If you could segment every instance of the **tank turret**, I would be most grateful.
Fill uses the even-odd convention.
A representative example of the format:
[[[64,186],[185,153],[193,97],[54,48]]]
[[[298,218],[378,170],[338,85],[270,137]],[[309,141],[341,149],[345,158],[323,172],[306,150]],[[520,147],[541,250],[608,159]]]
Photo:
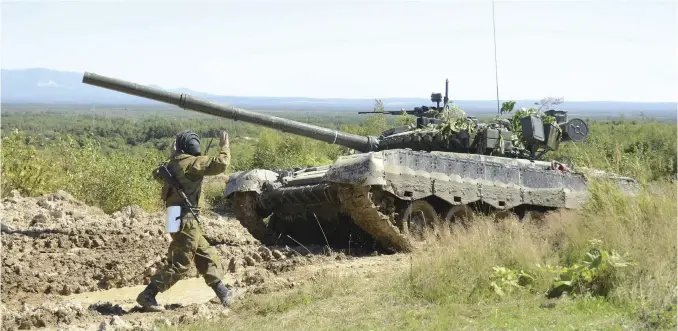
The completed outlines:
[[[448,94],[449,80],[446,80],[444,100],[442,93],[431,93],[431,101],[437,105],[416,107],[410,110],[390,111],[381,110],[357,112],[361,114],[411,115],[416,117],[416,123],[413,127],[408,125],[388,129],[378,138],[380,150],[399,148],[407,148],[415,150],[456,152],[499,156],[528,159],[538,159],[546,152],[559,149],[559,143],[567,141],[582,142],[588,134],[587,124],[579,118],[567,119],[567,110],[551,110],[544,112],[534,109],[517,111],[511,119],[497,118],[488,123],[480,123],[476,117],[468,116],[462,111],[451,104]],[[513,112],[512,105],[504,112]]]

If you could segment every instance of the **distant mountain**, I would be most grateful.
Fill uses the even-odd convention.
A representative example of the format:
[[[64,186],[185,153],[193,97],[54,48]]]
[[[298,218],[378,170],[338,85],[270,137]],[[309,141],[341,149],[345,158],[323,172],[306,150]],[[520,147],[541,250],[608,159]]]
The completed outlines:
[[[33,68],[29,69],[13,70],[1,69],[1,95],[3,103],[30,103],[53,104],[151,104],[156,102],[137,97],[88,85],[82,83],[82,73],[59,71],[41,68]]]
[[[82,83],[82,73],[60,71],[42,68],[33,68],[15,70],[1,69],[1,99],[3,104],[62,104],[127,105],[162,105],[158,102],[88,85]],[[189,94],[216,102],[229,104],[234,106],[252,109],[283,110],[287,109],[304,110],[342,110],[353,111],[364,110],[369,111],[373,109],[374,99],[281,97],[246,97],[213,95],[183,88],[181,89],[169,89],[170,91]],[[580,115],[587,113],[636,114],[643,112],[648,114],[669,112],[675,116],[676,103],[639,103],[602,101],[598,102],[566,102],[562,107]],[[382,98],[386,110],[397,110],[401,108],[410,109],[416,106],[432,104],[429,98]],[[497,110],[496,100],[455,100],[455,104],[470,112],[490,113]],[[534,100],[517,100],[516,107],[527,107],[534,104]]]

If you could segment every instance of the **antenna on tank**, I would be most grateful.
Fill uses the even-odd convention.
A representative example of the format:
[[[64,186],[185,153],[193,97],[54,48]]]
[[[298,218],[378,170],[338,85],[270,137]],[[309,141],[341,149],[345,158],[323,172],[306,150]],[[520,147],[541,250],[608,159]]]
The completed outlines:
[[[501,114],[499,96],[498,72],[497,57],[496,31],[495,18],[495,2],[496,1],[492,0],[492,16],[493,28],[494,50],[495,72],[496,95],[497,107],[498,114]]]

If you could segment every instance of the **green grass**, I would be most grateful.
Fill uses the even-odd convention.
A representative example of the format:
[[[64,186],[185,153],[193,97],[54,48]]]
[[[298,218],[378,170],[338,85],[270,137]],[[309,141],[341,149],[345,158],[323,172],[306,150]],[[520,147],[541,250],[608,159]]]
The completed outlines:
[[[575,300],[564,299],[550,304],[548,300],[532,297],[518,298],[509,302],[489,304],[429,304],[404,299],[392,289],[393,284],[371,281],[360,281],[344,285],[329,297],[308,294],[284,293],[276,295],[275,303],[264,303],[262,308],[239,308],[230,316],[220,321],[198,323],[187,326],[161,328],[165,330],[241,330],[434,330],[466,329],[470,330],[503,328],[512,329],[620,329],[624,325],[634,325],[624,310],[599,299]],[[311,285],[302,291],[310,293],[318,289],[318,285]],[[277,309],[276,313],[260,314],[261,309]]]
[[[589,122],[590,135],[583,144],[562,144],[558,151],[549,153],[550,157],[568,163],[606,170],[622,175],[630,176],[642,181],[648,181],[667,180],[676,175],[678,162],[676,153],[677,149],[677,143],[676,139],[678,125],[655,122],[624,121]]]
[[[516,329],[598,329],[609,330],[636,329],[676,329],[676,188],[665,184],[665,194],[658,196],[644,194],[638,198],[624,198],[608,186],[594,188],[595,199],[579,213],[551,214],[545,224],[526,224],[511,220],[497,224],[488,219],[478,218],[471,229],[445,232],[425,250],[412,254],[410,265],[405,258],[398,266],[397,272],[375,270],[369,274],[355,277],[334,275],[329,271],[297,289],[274,294],[248,296],[235,305],[230,316],[220,320],[203,322],[179,327],[165,327],[164,330],[275,330],[282,329],[305,330],[381,330]],[[553,283],[554,276],[539,269],[536,264],[570,265],[582,260],[592,239],[601,239],[603,250],[625,253],[633,264],[600,276],[597,282],[609,282],[613,289],[606,295],[598,295],[590,288],[576,296],[565,295],[551,300],[546,297]],[[491,286],[493,269],[496,265],[523,271],[535,276],[535,282],[498,296]]]

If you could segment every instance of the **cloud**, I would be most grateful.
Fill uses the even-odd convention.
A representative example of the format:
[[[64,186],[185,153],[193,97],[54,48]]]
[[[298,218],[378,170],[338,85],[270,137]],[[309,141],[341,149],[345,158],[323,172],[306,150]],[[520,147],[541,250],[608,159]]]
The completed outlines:
[[[48,80],[47,82],[38,82],[37,85],[39,87],[64,87],[64,86],[57,83],[52,80]]]

